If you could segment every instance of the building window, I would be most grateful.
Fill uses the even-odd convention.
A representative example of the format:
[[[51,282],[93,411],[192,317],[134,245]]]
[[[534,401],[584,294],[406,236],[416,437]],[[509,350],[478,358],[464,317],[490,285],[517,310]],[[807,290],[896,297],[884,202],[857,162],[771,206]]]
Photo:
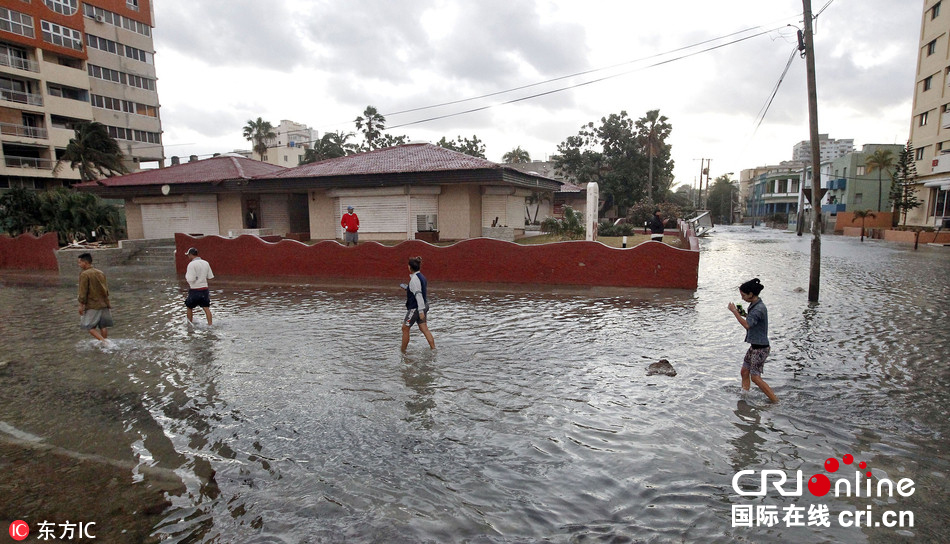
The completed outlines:
[[[51,96],[86,102],[89,100],[87,90],[51,83],[47,83],[48,94]]]
[[[863,193],[856,193],[854,196],[853,200],[853,204],[858,205],[856,204],[861,204],[863,199]]]
[[[939,16],[940,12],[941,2],[937,2],[931,9],[931,20],[935,19]]]
[[[26,14],[4,8],[0,8],[0,30],[6,31],[15,34],[30,38],[35,38],[35,34],[32,17]]]
[[[139,11],[139,1],[137,0],[126,0],[126,4],[128,8],[134,11]]]
[[[923,80],[923,91],[927,91],[931,89],[932,87],[933,80],[933,76],[929,76]]]
[[[924,158],[925,149],[926,148],[922,147],[921,148],[917,148],[915,151],[915,160],[923,160]]]
[[[84,2],[83,6],[85,18],[95,19],[95,21],[123,28],[130,31],[147,36],[151,36],[151,27],[147,24],[136,21],[118,14]]]
[[[860,165],[856,167],[856,170],[855,175],[857,176],[861,176],[865,175],[865,166],[860,166]]]
[[[925,112],[919,115],[919,126],[925,126],[927,125],[929,116],[929,112]]]
[[[78,0],[44,0],[45,5],[52,11],[68,16],[71,16],[76,14],[78,10]]]
[[[936,50],[936,39],[934,39],[934,40],[928,43],[926,47],[926,55],[929,56],[935,54]]]
[[[82,36],[79,31],[43,20],[41,23],[43,39],[45,42],[79,51],[82,51]]]

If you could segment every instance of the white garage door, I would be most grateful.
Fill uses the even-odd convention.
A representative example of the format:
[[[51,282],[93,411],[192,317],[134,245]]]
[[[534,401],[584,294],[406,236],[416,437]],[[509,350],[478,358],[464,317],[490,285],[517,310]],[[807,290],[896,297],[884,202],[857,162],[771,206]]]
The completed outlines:
[[[275,234],[283,236],[290,231],[289,206],[289,194],[260,194],[261,214],[261,228],[272,229]]]
[[[507,206],[507,195],[493,195],[487,194],[482,196],[482,227],[491,227],[497,218],[498,221],[496,226],[510,226],[507,222],[508,211]]]
[[[213,195],[193,197],[186,202],[177,202],[142,205],[142,218],[144,235],[145,239],[163,239],[174,238],[175,233],[214,235],[219,234],[217,206],[217,198]]]
[[[408,220],[408,199],[404,194],[395,196],[377,196],[343,197],[337,198],[337,205],[335,211],[335,218],[338,238],[343,238],[343,230],[340,225],[340,221],[348,206],[352,206],[360,221],[359,233],[390,233],[407,232]]]

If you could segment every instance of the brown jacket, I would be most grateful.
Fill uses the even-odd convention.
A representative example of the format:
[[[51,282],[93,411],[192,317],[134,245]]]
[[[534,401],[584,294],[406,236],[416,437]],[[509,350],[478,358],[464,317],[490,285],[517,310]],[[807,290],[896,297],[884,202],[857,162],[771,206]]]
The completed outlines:
[[[80,304],[84,304],[86,309],[96,310],[97,309],[112,308],[109,301],[109,292],[105,275],[99,270],[92,267],[81,272],[79,280],[79,289],[78,300]]]

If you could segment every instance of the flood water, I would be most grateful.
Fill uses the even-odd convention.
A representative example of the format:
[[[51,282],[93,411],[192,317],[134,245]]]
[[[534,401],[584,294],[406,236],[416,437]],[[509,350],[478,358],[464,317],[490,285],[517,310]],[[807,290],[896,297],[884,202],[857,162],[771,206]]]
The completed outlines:
[[[36,282],[0,276],[0,381],[0,435],[12,433],[80,453],[174,471],[185,486],[153,530],[165,542],[272,543],[341,542],[931,542],[942,540],[950,523],[950,417],[950,248],[920,247],[823,236],[820,303],[807,303],[810,238],[763,228],[720,228],[702,243],[698,290],[527,293],[462,289],[430,279],[430,326],[439,348],[431,353],[415,328],[407,355],[398,353],[404,297],[397,280],[375,289],[212,282],[214,328],[184,325],[184,285],[176,279],[105,268],[113,292],[115,349],[99,350],[77,323],[74,276]],[[868,464],[873,480],[912,478],[914,493],[908,497],[784,496],[772,489],[764,497],[740,496],[732,485],[737,470],[778,470],[854,480],[854,468],[827,473],[824,462],[847,454]],[[761,277],[769,313],[772,351],[763,375],[782,401],[770,406],[760,391],[742,395],[739,380],[744,331],[726,308],[742,280]],[[733,505],[773,506],[780,514],[773,526],[734,527]],[[831,527],[786,523],[783,508],[827,505]],[[886,510],[914,513],[913,528],[873,527]],[[839,513],[872,508],[871,529],[840,525]],[[646,366],[664,357],[679,371],[676,377],[646,376]],[[758,475],[742,480],[744,489],[758,489]]]

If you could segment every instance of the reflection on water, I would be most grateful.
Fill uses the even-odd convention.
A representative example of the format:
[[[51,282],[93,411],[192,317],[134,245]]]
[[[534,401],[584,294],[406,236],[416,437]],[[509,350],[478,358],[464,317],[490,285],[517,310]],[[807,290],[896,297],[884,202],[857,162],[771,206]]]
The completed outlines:
[[[97,350],[76,327],[73,278],[27,284],[6,280],[0,290],[0,376],[6,389],[0,403],[0,431],[26,432],[62,448],[174,471],[184,485],[155,532],[170,542],[469,541],[795,541],[888,542],[908,538],[931,542],[948,522],[947,452],[950,340],[950,252],[943,248],[911,248],[832,237],[823,238],[821,303],[807,303],[809,239],[765,229],[722,229],[703,242],[699,290],[677,291],[502,293],[453,288],[431,279],[437,352],[430,352],[421,336],[413,336],[407,355],[398,353],[402,294],[394,282],[393,289],[337,289],[300,285],[214,285],[215,327],[185,327],[182,286],[177,281],[107,270],[114,293],[116,350]],[[891,478],[913,477],[917,492],[891,507],[915,511],[915,527],[907,530],[803,527],[732,528],[732,504],[828,504],[834,513],[867,505],[854,499],[768,496],[757,503],[734,493],[731,480],[737,470],[771,468],[817,474],[826,458],[850,453]],[[783,402],[769,407],[759,391],[741,395],[739,381],[743,333],[725,306],[738,299],[737,286],[754,275],[765,283],[773,346],[765,376]],[[645,376],[646,366],[663,357],[675,364],[677,377]]]

